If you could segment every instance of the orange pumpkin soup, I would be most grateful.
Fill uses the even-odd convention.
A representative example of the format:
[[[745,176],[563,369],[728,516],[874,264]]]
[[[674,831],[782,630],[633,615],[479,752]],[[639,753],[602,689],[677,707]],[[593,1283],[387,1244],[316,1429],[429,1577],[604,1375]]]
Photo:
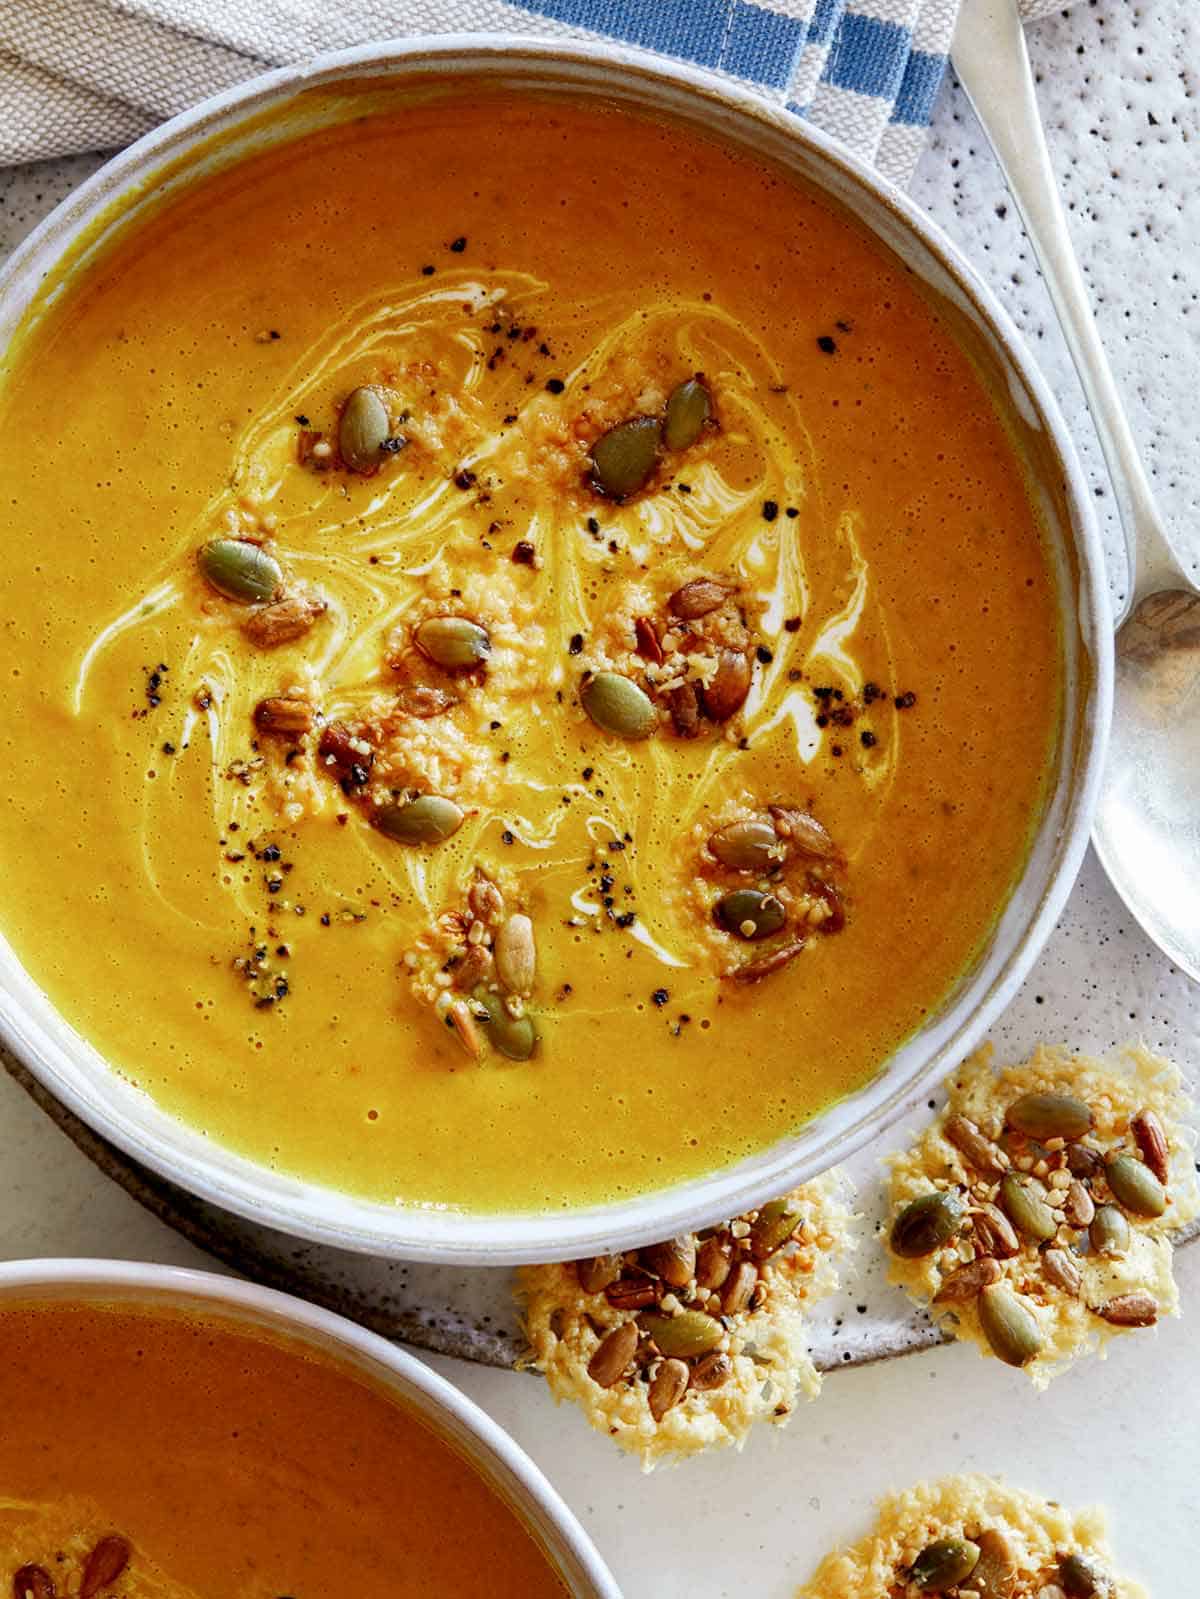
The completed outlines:
[[[526,1527],[468,1463],[408,1408],[358,1374],[309,1347],[211,1315],[130,1307],[48,1302],[0,1308],[0,1585],[21,1599],[84,1593],[102,1599],[323,1599],[336,1593],[371,1599],[494,1595],[498,1599],[563,1599],[567,1589]]]
[[[976,372],[912,277],[843,213],[767,168],[689,133],[611,108],[509,96],[459,85],[294,139],[193,184],[120,237],[13,344],[0,388],[0,495],[10,530],[0,589],[5,626],[3,929],[30,972],[116,1069],[193,1126],[263,1162],[375,1198],[489,1210],[569,1207],[642,1193],[757,1152],[866,1080],[939,1002],[980,948],[1022,865],[1042,806],[1060,702],[1061,662],[1050,566],[1016,453]]]

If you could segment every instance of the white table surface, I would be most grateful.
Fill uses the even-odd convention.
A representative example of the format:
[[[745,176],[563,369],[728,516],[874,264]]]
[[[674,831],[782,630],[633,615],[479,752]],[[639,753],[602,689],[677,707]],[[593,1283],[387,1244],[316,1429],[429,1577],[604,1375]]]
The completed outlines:
[[[1106,1362],[1086,1362],[1036,1398],[1019,1376],[958,1347],[831,1375],[817,1404],[801,1410],[787,1431],[756,1437],[741,1457],[719,1455],[647,1478],[530,1378],[438,1358],[429,1361],[494,1415],[544,1468],[587,1526],[630,1599],[790,1594],[829,1545],[865,1531],[875,1496],[925,1475],[982,1469],[1069,1503],[1105,1502],[1122,1564],[1160,1599],[1187,1599],[1200,1592],[1200,1368],[1193,1317],[1200,1317],[1200,1245],[1179,1257],[1185,1319],[1119,1345]],[[1106,340],[1164,509],[1186,555],[1200,568],[1200,25],[1191,0],[1165,0],[1145,9],[1131,0],[1087,0],[1030,35],[1054,157]],[[7,1079],[0,1081],[0,1257],[106,1255],[205,1266],[207,1259],[110,1185]],[[956,86],[944,94],[914,192],[973,258],[1030,338],[1075,431],[1116,551],[1111,497],[1038,273],[997,169]],[[80,157],[0,174],[0,254],[100,161]]]

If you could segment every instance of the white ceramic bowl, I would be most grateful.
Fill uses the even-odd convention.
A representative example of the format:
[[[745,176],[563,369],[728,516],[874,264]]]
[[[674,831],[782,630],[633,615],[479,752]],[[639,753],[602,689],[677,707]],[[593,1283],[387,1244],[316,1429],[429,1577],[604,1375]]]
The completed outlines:
[[[577,1520],[535,1464],[483,1410],[415,1358],[354,1323],[295,1298],[239,1280],[178,1268],[115,1261],[66,1259],[0,1263],[0,1303],[49,1301],[190,1309],[298,1338],[353,1368],[396,1395],[474,1466],[491,1489],[516,1512],[550,1559],[572,1599],[621,1599],[619,1588]]]
[[[0,951],[0,1025],[7,1040],[44,1085],[97,1131],[146,1165],[215,1203],[266,1225],[336,1246],[397,1257],[491,1265],[582,1256],[650,1241],[745,1210],[828,1167],[883,1130],[968,1052],[1019,986],[1063,908],[1086,847],[1111,708],[1112,644],[1104,570],[1090,502],[1056,404],[1005,313],[957,250],[906,197],[805,123],[741,88],[628,48],[468,36],[368,46],[257,79],[178,117],[119,156],[52,213],[0,273],[0,344],[10,336],[44,275],[86,236],[79,264],[85,265],[120,223],[205,171],[237,161],[242,154],[362,108],[352,95],[304,100],[304,88],[368,79],[373,93],[401,92],[469,70],[494,85],[578,99],[599,97],[695,127],[803,179],[849,209],[914,271],[969,349],[998,396],[1043,512],[1056,570],[1067,683],[1052,789],[1026,868],[983,951],[938,1009],[868,1085],[770,1149],[710,1176],[616,1204],[558,1214],[484,1215],[374,1204],[263,1168],[204,1139],[109,1072],[96,1052],[66,1025],[6,947]],[[248,120],[285,105],[286,113],[249,129]]]

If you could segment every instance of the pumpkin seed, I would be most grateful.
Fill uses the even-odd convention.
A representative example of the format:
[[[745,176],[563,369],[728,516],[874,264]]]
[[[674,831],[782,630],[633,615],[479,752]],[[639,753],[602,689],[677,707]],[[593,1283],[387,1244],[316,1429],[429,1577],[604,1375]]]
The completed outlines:
[[[1124,1256],[1128,1251],[1131,1241],[1131,1229],[1125,1214],[1116,1205],[1106,1204],[1096,1208],[1094,1216],[1088,1230],[1090,1243],[1093,1250],[1100,1254],[1111,1257]]]
[[[576,1273],[580,1286],[585,1293],[599,1293],[619,1277],[623,1266],[623,1257],[609,1254],[577,1260],[575,1264]]]
[[[1024,1366],[1040,1352],[1043,1341],[1036,1317],[1004,1283],[995,1283],[984,1289],[978,1301],[980,1325],[993,1351],[1004,1363],[1018,1367]]]
[[[707,1353],[720,1343],[725,1332],[718,1320],[700,1311],[686,1310],[674,1316],[648,1310],[638,1317],[638,1323],[643,1333],[653,1340],[663,1355],[669,1358],[686,1358]]]
[[[1148,1166],[1130,1155],[1120,1154],[1108,1159],[1105,1169],[1106,1181],[1115,1198],[1128,1210],[1140,1216],[1153,1217],[1161,1216],[1166,1209],[1166,1194],[1163,1186]]]
[[[468,618],[454,615],[438,615],[426,619],[416,627],[413,637],[418,649],[438,666],[453,672],[473,669],[485,663],[491,651],[491,641],[486,629]]]
[[[707,1392],[721,1386],[732,1373],[732,1361],[728,1355],[723,1352],[713,1352],[701,1358],[691,1370],[691,1386],[701,1392]]]
[[[639,1258],[644,1266],[672,1287],[684,1287],[691,1281],[696,1269],[697,1253],[695,1239],[689,1234],[651,1246],[640,1251]]]
[[[891,1230],[890,1245],[894,1253],[904,1258],[919,1258],[932,1253],[957,1233],[965,1217],[965,1206],[958,1194],[948,1191],[923,1194],[907,1204],[898,1215]]]
[[[465,814],[459,806],[445,797],[430,794],[405,802],[398,802],[380,807],[372,817],[373,825],[391,839],[407,845],[438,844],[449,838],[462,824]]]
[[[657,1422],[683,1398],[689,1384],[690,1370],[684,1361],[677,1359],[663,1360],[650,1383],[648,1393],[648,1403],[653,1419]]]
[[[630,1321],[621,1324],[609,1333],[592,1356],[587,1369],[589,1377],[603,1388],[610,1388],[620,1380],[633,1358],[638,1344],[638,1328],[634,1322]]]
[[[501,924],[495,935],[494,954],[497,974],[504,987],[513,994],[527,996],[532,992],[536,971],[536,950],[532,920],[524,913],[514,913]]]
[[[680,383],[672,390],[666,405],[664,432],[664,440],[668,449],[676,451],[688,448],[696,441],[712,413],[711,397],[705,385],[696,377]]]
[[[971,1574],[971,1587],[975,1589],[980,1599],[1012,1599],[1017,1582],[1017,1556],[1012,1543],[1005,1533],[997,1529],[986,1529],[976,1535],[975,1542],[979,1545],[980,1559]]]
[[[709,837],[708,848],[720,863],[731,870],[769,872],[778,868],[785,856],[785,851],[772,825],[766,821],[749,819],[728,824]]]
[[[787,922],[787,911],[782,902],[774,895],[751,889],[736,889],[723,896],[716,904],[715,915],[718,922],[727,931],[747,941],[755,941],[776,934]]]
[[[604,730],[629,739],[644,739],[657,728],[658,717],[653,703],[638,685],[628,678],[612,672],[603,671],[586,678],[580,692],[581,703],[593,722]]]
[[[673,615],[682,620],[695,620],[709,614],[723,604],[731,590],[728,586],[712,578],[700,577],[686,583],[672,594],[668,601],[668,608]]]
[[[283,574],[279,563],[261,547],[246,540],[219,538],[204,544],[198,552],[198,563],[203,576],[212,588],[227,598],[248,603],[260,603],[274,599],[282,586]]]
[[[382,459],[384,444],[390,434],[390,421],[387,407],[377,392],[369,387],[359,387],[352,391],[343,406],[339,421],[338,437],[339,451],[343,462],[350,470],[362,474],[374,473]]]
[[[729,1276],[732,1262],[732,1249],[728,1239],[722,1235],[715,1235],[704,1240],[699,1246],[695,1274],[698,1286],[710,1290],[719,1289]]]
[[[1069,1141],[1083,1137],[1093,1126],[1093,1116],[1089,1107],[1073,1096],[1052,1091],[1032,1091],[1019,1097],[1007,1110],[1007,1123],[1026,1137],[1042,1140],[1058,1136]]]
[[[1144,1161],[1161,1184],[1166,1185],[1169,1175],[1169,1146],[1165,1130],[1161,1120],[1155,1111],[1149,1108],[1143,1108],[1131,1119],[1130,1128]]]
[[[1082,1275],[1068,1252],[1060,1248],[1052,1248],[1044,1250],[1041,1256],[1044,1275],[1048,1281],[1070,1296],[1078,1297],[1082,1283]]]
[[[1043,1196],[1045,1191],[1037,1180],[1009,1171],[1002,1179],[999,1192],[1000,1206],[1020,1232],[1037,1241],[1044,1242],[1054,1237],[1057,1231],[1057,1220],[1052,1210],[1045,1204]]]
[[[597,439],[591,450],[591,483],[593,488],[609,498],[621,501],[643,487],[653,473],[657,461],[662,428],[656,417],[639,416],[616,426]]]
[[[721,723],[732,717],[745,701],[750,688],[752,671],[750,658],[744,651],[725,649],[720,652],[717,668],[710,681],[701,692],[702,705],[706,715],[714,722]]]
[[[537,1030],[531,1017],[526,1012],[516,1017],[510,1015],[500,996],[482,988],[476,990],[473,997],[487,1012],[480,1020],[492,1045],[507,1058],[517,1061],[527,1061],[534,1053],[538,1040]]]
[[[1080,1553],[1058,1555],[1058,1570],[1060,1582],[1069,1599],[1107,1599],[1112,1592],[1112,1581],[1092,1558]]]
[[[970,1165],[985,1176],[999,1177],[1009,1168],[1009,1158],[998,1146],[985,1136],[971,1119],[955,1113],[946,1119],[943,1129],[944,1135],[964,1156]]]
[[[962,1582],[973,1572],[980,1557],[979,1545],[969,1540],[949,1536],[928,1545],[915,1560],[910,1570],[910,1579],[921,1592],[937,1594],[942,1593]]]
[[[751,1226],[749,1241],[751,1253],[756,1261],[764,1260],[773,1254],[789,1240],[803,1219],[803,1212],[792,1200],[780,1198],[763,1205]]]

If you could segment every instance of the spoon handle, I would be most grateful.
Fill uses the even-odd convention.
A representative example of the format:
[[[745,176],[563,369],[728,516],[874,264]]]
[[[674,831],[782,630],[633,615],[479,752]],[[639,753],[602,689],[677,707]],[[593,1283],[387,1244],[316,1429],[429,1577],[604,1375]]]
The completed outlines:
[[[1032,243],[1084,391],[1120,505],[1127,554],[1129,579],[1125,599],[1116,618],[1118,625],[1145,594],[1164,588],[1193,586],[1173,554],[1096,327],[1049,158],[1022,26],[1015,0],[964,0],[953,42],[952,61],[958,77],[995,152]]]

